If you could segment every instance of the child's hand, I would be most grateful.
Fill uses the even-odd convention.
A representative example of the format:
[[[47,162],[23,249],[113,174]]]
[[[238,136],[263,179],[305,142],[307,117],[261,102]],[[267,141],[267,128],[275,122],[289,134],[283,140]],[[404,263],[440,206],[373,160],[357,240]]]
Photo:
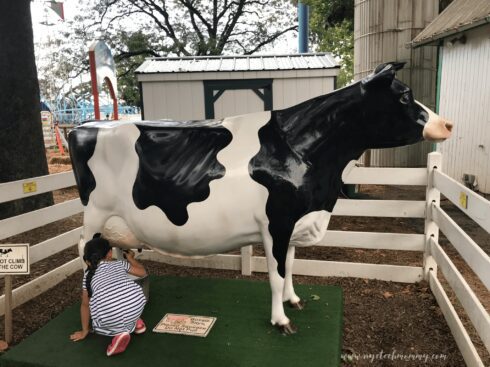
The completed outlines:
[[[83,331],[78,331],[70,335],[70,339],[73,341],[79,341],[85,339],[85,338],[88,334],[88,331],[85,331],[81,330]]]
[[[130,260],[134,259],[135,255],[135,253],[131,250],[125,250],[123,251],[124,253],[124,257],[128,260]]]

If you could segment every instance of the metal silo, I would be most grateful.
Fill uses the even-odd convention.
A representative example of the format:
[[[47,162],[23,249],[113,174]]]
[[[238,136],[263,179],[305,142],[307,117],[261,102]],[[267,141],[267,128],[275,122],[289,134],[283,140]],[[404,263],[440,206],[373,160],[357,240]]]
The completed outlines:
[[[415,98],[434,110],[436,97],[437,57],[437,47],[426,47],[414,49],[408,46],[412,39],[426,27],[438,14],[438,0],[355,0],[354,37],[354,68],[355,80],[359,80],[370,73],[380,63],[390,61],[406,62],[405,68],[396,73],[398,78],[412,88]],[[374,166],[414,167],[426,165],[426,157],[433,147],[431,143],[420,143],[412,146],[390,149],[374,150],[363,156],[364,164]]]

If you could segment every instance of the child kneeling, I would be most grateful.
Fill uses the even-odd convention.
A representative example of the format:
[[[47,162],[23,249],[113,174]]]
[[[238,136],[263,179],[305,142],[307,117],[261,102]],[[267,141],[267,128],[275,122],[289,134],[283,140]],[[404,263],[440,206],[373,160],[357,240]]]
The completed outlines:
[[[146,299],[140,286],[128,277],[128,273],[138,277],[146,276],[145,268],[134,258],[134,252],[128,251],[125,256],[128,261],[112,261],[112,249],[108,241],[100,237],[96,237],[86,243],[83,258],[88,267],[84,275],[82,289],[81,318],[82,330],[74,333],[70,336],[70,340],[77,341],[81,340],[88,336],[90,319],[92,320],[92,328],[95,333],[107,336],[113,336],[112,342],[107,349],[107,356],[123,353],[130,341],[130,333],[140,334],[146,332],[146,326],[140,317],[146,303]]]

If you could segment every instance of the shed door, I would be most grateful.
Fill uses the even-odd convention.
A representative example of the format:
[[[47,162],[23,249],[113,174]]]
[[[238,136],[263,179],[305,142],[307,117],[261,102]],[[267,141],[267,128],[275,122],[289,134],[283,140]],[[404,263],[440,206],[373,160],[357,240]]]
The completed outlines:
[[[227,117],[266,110],[272,110],[272,79],[254,79],[250,80],[230,80],[204,81],[205,103],[205,116],[207,119]]]

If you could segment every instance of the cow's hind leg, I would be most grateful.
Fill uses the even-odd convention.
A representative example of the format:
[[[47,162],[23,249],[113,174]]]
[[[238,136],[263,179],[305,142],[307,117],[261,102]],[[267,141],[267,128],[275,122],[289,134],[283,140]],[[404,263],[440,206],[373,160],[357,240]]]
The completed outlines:
[[[78,245],[79,255],[81,260],[83,261],[83,257],[85,245],[85,243],[93,238],[96,233],[102,233],[105,223],[109,215],[103,211],[94,208],[86,207],[84,211],[83,228],[82,234]],[[87,265],[83,262],[84,269]]]
[[[292,307],[300,310],[304,308],[304,302],[296,294],[294,290],[293,281],[293,268],[295,252],[295,246],[290,245],[288,249],[286,260],[286,264],[284,284],[283,297],[282,302],[288,302]]]
[[[268,230],[266,224],[262,230],[262,237],[267,261],[269,277],[271,287],[272,297],[271,323],[279,328],[283,334],[293,334],[296,332],[296,328],[291,323],[284,311],[283,302],[283,295],[285,280],[278,272],[278,264],[273,254],[272,247],[273,249],[273,240]]]

